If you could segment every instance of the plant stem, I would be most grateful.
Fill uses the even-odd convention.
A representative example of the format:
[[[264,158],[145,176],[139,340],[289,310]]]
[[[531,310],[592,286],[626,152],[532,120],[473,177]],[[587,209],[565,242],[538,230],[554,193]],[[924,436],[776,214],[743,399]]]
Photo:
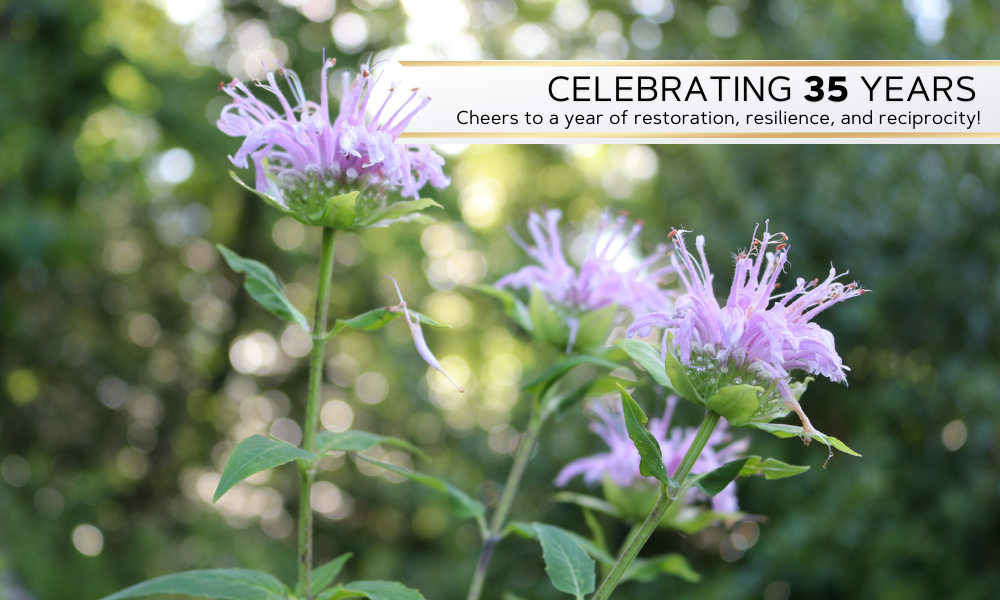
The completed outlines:
[[[512,467],[506,482],[499,502],[483,541],[483,548],[470,587],[467,600],[478,600],[481,594],[494,548],[501,539],[500,535],[517,494],[525,469],[534,449],[544,421],[540,409],[540,398],[534,397],[530,418]]]
[[[313,344],[310,361],[308,397],[303,439],[303,448],[311,452],[315,452],[319,415],[319,403],[322,384],[324,361],[325,335],[329,306],[329,290],[331,282],[334,257],[334,229],[323,228],[314,320],[312,335]],[[312,600],[311,577],[313,557],[313,517],[310,502],[311,490],[315,473],[315,465],[299,460],[301,478],[298,549],[299,553],[299,583],[307,600]]]
[[[677,498],[669,495],[665,484],[661,484],[660,497],[645,521],[631,540],[607,577],[591,600],[607,600],[652,533],[667,510]],[[720,415],[712,411],[708,411],[688,451],[672,477],[682,485],[703,450],[720,419]]]

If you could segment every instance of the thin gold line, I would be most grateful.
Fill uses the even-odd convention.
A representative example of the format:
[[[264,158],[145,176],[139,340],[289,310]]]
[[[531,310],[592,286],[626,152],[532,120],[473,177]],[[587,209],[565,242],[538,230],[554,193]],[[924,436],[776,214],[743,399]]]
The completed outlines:
[[[1000,132],[842,132],[820,133],[787,132],[735,133],[731,132],[671,133],[647,132],[619,133],[595,132],[538,133],[534,132],[474,132],[405,132],[400,135],[400,139],[423,139],[427,138],[450,139],[521,139],[551,139],[556,138],[579,139],[595,139],[599,138],[620,139],[676,139],[680,138],[737,139],[828,138],[838,139],[865,138],[932,138],[936,139],[959,138],[1000,138]]]
[[[812,67],[995,67],[1000,66],[1000,60],[900,60],[896,61],[878,60],[867,61],[861,60],[840,60],[818,61],[814,60],[792,61],[785,60],[765,61],[680,60],[611,60],[607,61],[583,60],[543,60],[539,61],[525,60],[440,61],[399,61],[403,67]]]

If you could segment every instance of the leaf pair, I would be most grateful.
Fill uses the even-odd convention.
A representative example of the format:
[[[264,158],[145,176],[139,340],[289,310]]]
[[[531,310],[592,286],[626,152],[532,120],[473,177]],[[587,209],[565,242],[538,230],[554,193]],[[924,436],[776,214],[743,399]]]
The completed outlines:
[[[259,435],[253,435],[237,443],[225,466],[213,498],[213,503],[217,502],[224,494],[237,484],[256,473],[274,468],[296,460],[315,461],[328,452],[335,451],[363,451],[381,443],[395,445],[406,449],[425,458],[427,454],[401,439],[381,436],[367,432],[350,430],[342,432],[323,431],[317,437],[318,453],[313,453],[284,442]]]
[[[228,600],[287,600],[288,596],[284,585],[276,578],[266,573],[243,569],[216,569],[183,572],[167,575],[143,582],[104,598],[103,600],[117,600],[159,594],[172,594]],[[348,553],[313,571],[313,591],[318,593],[319,600],[338,600],[354,597],[366,597],[370,600],[424,600],[422,594],[399,583],[386,581],[360,581],[338,586],[321,593],[316,592],[328,586],[339,573],[348,558]]]
[[[285,321],[297,323],[307,332],[311,332],[311,328],[306,318],[291,302],[285,295],[280,281],[274,272],[261,262],[242,257],[219,243],[218,249],[232,270],[246,275],[244,286],[249,294],[268,311]],[[324,335],[324,341],[328,340],[347,328],[370,331],[380,329],[403,314],[401,311],[386,307],[372,310],[348,319],[337,319],[332,330]],[[410,313],[416,315],[422,324],[442,328],[449,327],[411,309]]]

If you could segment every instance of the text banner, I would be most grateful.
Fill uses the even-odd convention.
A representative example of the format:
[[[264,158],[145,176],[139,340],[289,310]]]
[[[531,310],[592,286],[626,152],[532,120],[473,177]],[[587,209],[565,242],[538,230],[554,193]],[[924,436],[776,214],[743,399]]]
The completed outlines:
[[[404,135],[405,141],[431,143],[594,143],[636,142],[655,143],[996,143],[1000,138],[1000,61],[413,61],[400,61],[409,81],[415,81],[433,101],[413,119]]]

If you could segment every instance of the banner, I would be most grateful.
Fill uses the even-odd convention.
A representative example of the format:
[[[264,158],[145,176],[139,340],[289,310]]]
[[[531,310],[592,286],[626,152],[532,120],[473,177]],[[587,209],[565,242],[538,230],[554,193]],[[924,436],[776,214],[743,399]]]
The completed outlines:
[[[409,81],[415,81],[433,101],[412,120],[403,138],[413,143],[768,143],[994,143],[1000,139],[1000,61],[400,61]]]

